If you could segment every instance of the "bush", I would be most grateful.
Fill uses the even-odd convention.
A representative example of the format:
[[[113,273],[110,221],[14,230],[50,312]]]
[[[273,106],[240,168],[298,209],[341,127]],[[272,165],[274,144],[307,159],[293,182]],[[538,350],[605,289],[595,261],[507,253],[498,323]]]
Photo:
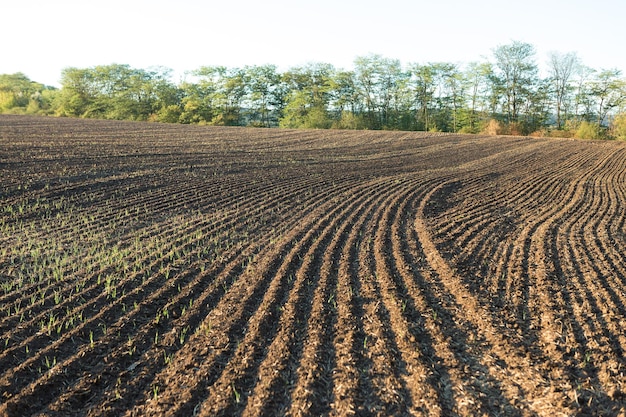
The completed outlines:
[[[351,129],[349,130],[365,129],[366,125],[364,121],[362,116],[358,115],[348,111],[343,111],[339,120],[335,120],[332,125],[332,129]]]
[[[525,134],[524,129],[521,123],[517,122],[510,122],[506,127],[505,134],[516,136],[522,136]]]
[[[479,133],[479,129],[470,127],[471,126],[463,126],[458,132],[458,133],[465,134],[475,134]]]
[[[582,121],[576,130],[575,137],[581,139],[601,139],[601,133],[599,128],[596,124],[585,121]]]
[[[157,113],[153,114],[149,120],[154,121],[166,123],[177,123],[180,121],[181,111],[178,105],[169,105],[160,108]]]
[[[616,139],[621,140],[626,140],[626,113],[621,113],[616,116],[613,120],[611,126],[611,133]]]
[[[483,134],[494,136],[503,134],[503,131],[501,123],[494,119],[490,119],[486,124],[481,131],[482,135]]]

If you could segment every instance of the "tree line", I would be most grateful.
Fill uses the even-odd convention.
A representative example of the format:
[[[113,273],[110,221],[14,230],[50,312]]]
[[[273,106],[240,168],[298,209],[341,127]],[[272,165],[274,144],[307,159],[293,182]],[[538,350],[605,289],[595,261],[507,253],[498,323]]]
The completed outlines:
[[[494,48],[491,59],[462,65],[453,63],[402,64],[399,60],[376,55],[357,57],[351,70],[337,69],[328,63],[312,63],[281,72],[273,65],[236,67],[206,66],[189,73],[186,80],[174,84],[171,79],[171,70],[164,68],[139,69],[117,64],[83,68],[66,68],[62,71],[60,90],[32,81],[22,73],[0,75],[0,112],[45,114],[59,116],[238,126],[302,128],[375,129],[437,131],[444,132],[571,136],[590,138],[626,138],[626,81],[618,69],[598,70],[583,65],[576,53],[549,53],[544,76],[540,75],[535,49],[531,44],[516,41]]]

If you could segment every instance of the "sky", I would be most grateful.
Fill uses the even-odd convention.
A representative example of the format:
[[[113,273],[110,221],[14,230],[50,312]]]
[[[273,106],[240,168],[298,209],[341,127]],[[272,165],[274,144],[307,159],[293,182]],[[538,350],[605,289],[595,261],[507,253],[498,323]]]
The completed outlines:
[[[536,49],[536,61],[540,68],[546,66],[549,52],[576,52],[583,64],[595,69],[619,69],[626,76],[626,1],[622,0],[343,0],[169,0],[112,0],[95,2],[86,0],[0,0],[0,26],[3,37],[0,50],[0,74],[22,72],[34,81],[59,87],[63,67],[89,68],[98,65],[127,64],[134,68],[166,67],[173,70],[172,82],[183,81],[185,73],[206,66],[219,65],[231,68],[252,65],[274,64],[282,71],[314,62],[329,63],[340,69],[351,70],[356,57],[377,54],[400,61],[404,65],[415,63],[446,62],[465,64],[475,61],[493,60],[493,48],[517,41],[531,43]]]

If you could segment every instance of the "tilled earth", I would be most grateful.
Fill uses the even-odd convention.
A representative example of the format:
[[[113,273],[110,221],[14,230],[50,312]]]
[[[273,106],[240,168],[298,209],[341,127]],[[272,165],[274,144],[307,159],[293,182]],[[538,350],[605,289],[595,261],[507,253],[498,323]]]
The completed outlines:
[[[490,137],[399,132],[251,129],[11,116],[0,116],[0,415],[81,416],[431,415],[438,416],[626,415],[626,143],[511,137]]]

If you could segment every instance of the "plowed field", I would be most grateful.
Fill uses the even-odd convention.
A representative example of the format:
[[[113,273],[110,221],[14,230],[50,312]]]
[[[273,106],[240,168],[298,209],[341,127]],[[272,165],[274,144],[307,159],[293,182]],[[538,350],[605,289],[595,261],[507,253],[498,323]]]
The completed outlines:
[[[626,147],[625,143],[391,132],[266,130],[12,116],[0,116],[0,415],[83,416],[432,415],[437,416],[626,415]]]

